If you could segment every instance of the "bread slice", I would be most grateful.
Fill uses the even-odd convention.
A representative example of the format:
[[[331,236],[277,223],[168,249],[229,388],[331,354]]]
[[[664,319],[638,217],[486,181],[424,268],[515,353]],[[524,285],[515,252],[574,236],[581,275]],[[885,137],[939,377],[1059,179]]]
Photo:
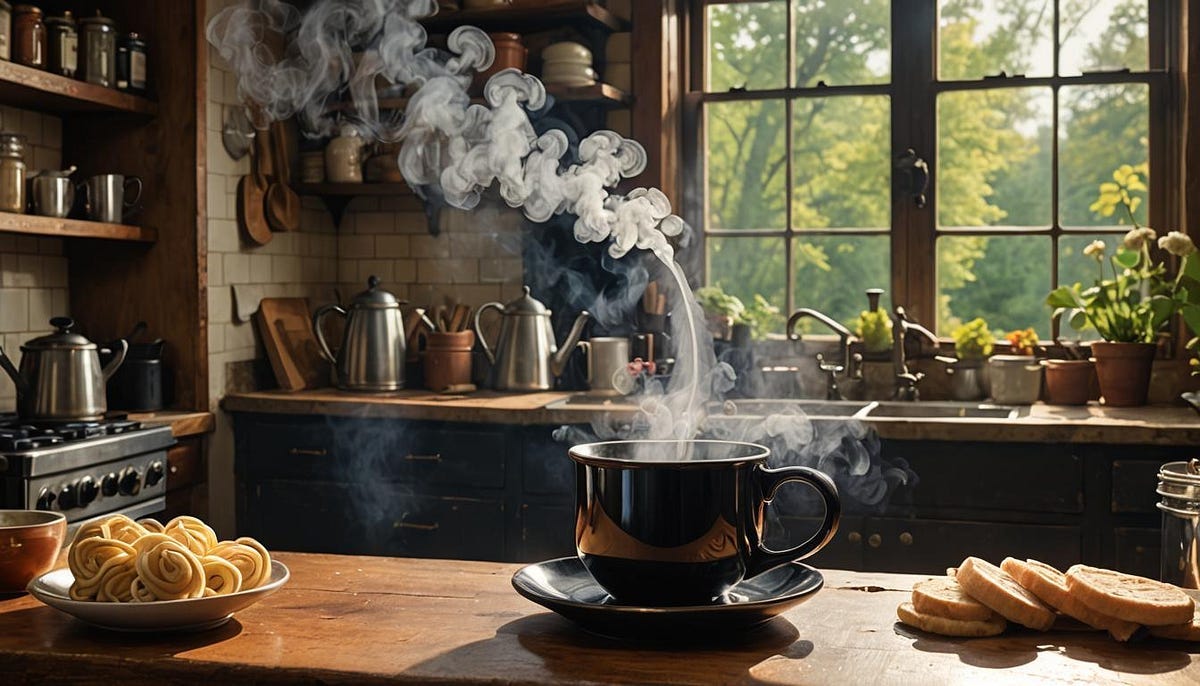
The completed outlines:
[[[1022,561],[1007,557],[1000,567],[1008,573],[1020,584],[1048,606],[1093,628],[1108,631],[1114,639],[1124,643],[1139,629],[1139,624],[1122,620],[1093,610],[1082,603],[1068,588],[1066,576],[1055,567],[1032,559]]]
[[[1149,634],[1156,637],[1183,641],[1200,642],[1200,604],[1195,611],[1192,622],[1183,624],[1150,627],[1148,630]]]
[[[940,617],[919,612],[914,608],[912,603],[902,603],[897,609],[897,615],[901,622],[927,632],[945,636],[964,637],[981,637],[994,636],[1003,632],[1006,627],[1006,621],[998,615],[994,614],[988,620],[962,620]]]
[[[955,578],[957,575],[958,570],[957,567],[948,567],[946,571],[948,577]]]
[[[961,564],[956,578],[966,593],[998,613],[1008,620],[1036,630],[1047,631],[1055,622],[1055,613],[1002,569],[980,558],[968,557]]]
[[[1123,620],[1149,626],[1180,625],[1193,621],[1195,606],[1193,599],[1177,587],[1158,581],[1114,571],[1076,564],[1065,573],[1069,592],[1091,610]]]
[[[917,612],[949,619],[982,621],[991,618],[994,613],[991,609],[966,594],[954,578],[946,577],[939,577],[915,583],[912,593],[912,605]]]

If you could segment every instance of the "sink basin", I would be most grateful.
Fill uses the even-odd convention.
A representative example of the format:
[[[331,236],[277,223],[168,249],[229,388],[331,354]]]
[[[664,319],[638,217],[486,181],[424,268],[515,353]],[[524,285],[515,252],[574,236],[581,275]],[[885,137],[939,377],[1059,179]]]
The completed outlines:
[[[833,401],[790,399],[746,399],[742,400],[730,400],[723,403],[711,403],[707,408],[709,416],[765,416],[790,412],[798,410],[811,417],[851,417],[866,408],[870,403],[863,401]]]
[[[1020,416],[1020,408],[983,404],[927,401],[925,402],[878,402],[866,412],[864,416],[878,418],[985,418],[1008,419]]]

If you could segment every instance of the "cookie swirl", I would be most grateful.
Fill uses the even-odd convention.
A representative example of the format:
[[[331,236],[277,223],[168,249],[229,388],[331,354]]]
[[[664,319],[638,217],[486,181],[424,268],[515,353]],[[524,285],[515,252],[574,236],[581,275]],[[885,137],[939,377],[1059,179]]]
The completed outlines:
[[[242,588],[243,578],[240,570],[231,562],[221,557],[213,555],[208,555],[201,558],[206,580],[206,595],[226,595],[238,592]]]
[[[222,542],[210,551],[210,555],[224,558],[237,567],[242,576],[242,589],[248,589],[255,588],[265,582],[269,577],[270,561],[269,554],[258,542],[251,538],[243,537],[235,541]]]
[[[135,555],[135,549],[130,545],[114,539],[90,535],[81,540],[76,540],[68,555],[68,565],[74,579],[68,594],[74,599],[79,600],[95,598],[104,575],[109,567],[121,563]]]
[[[197,518],[188,516],[180,516],[173,519],[164,526],[163,533],[173,538],[198,557],[206,555],[219,543],[215,533],[209,526]]]
[[[147,533],[163,533],[165,528],[163,524],[156,519],[152,518],[144,518],[136,521],[137,523],[143,527]]]
[[[149,599],[166,600],[202,597],[205,586],[205,573],[199,559],[183,545],[169,536],[162,534],[148,534],[137,541],[137,551],[135,565],[137,576],[131,583],[131,596],[136,601],[145,602]]]

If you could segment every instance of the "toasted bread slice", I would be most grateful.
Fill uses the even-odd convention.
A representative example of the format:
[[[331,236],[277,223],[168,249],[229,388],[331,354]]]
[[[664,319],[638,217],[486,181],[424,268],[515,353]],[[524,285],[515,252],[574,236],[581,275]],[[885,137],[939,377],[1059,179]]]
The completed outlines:
[[[956,578],[968,595],[995,611],[1008,620],[1036,630],[1047,631],[1055,622],[1055,613],[1002,569],[980,558],[968,557],[961,564]]]
[[[955,578],[957,575],[958,570],[957,567],[948,567],[946,571],[948,577]]]
[[[954,578],[946,577],[939,577],[915,583],[912,593],[912,605],[917,612],[949,619],[983,621],[992,617],[994,613],[991,609],[966,594]]]
[[[1183,624],[1148,627],[1148,633],[1152,636],[1169,639],[1195,642],[1200,641],[1200,605],[1198,605],[1194,613],[1192,622]]]
[[[922,613],[914,609],[912,603],[903,603],[897,609],[897,615],[901,622],[927,632],[945,636],[964,637],[981,637],[994,636],[1003,632],[1007,626],[1004,619],[994,613],[989,620],[966,620],[950,619]]]
[[[1097,612],[1123,620],[1149,626],[1180,625],[1190,623],[1194,618],[1195,604],[1192,598],[1175,586],[1154,580],[1105,569],[1096,568],[1083,565],[1074,565],[1066,574],[1068,589],[1082,604]]]
[[[1023,561],[1007,557],[1000,566],[1020,584],[1048,606],[1093,628],[1108,631],[1115,640],[1126,642],[1139,628],[1139,624],[1122,620],[1093,610],[1085,605],[1069,591],[1065,575],[1055,567],[1032,559]]]

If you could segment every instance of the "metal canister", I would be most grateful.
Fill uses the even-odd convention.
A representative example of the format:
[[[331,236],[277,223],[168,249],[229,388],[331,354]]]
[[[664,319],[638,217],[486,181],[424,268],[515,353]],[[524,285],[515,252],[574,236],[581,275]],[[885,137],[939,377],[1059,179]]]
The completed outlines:
[[[30,5],[22,4],[14,7],[12,22],[12,34],[13,42],[12,55],[15,62],[32,67],[41,68],[45,67],[46,51],[46,29],[41,8]]]
[[[47,57],[47,70],[53,73],[69,77],[74,77],[76,73],[78,64],[78,38],[75,19],[70,11],[65,11],[62,17],[51,17],[46,19],[48,52]]]
[[[11,60],[12,9],[11,5],[4,0],[0,0],[0,59],[7,60]]]
[[[24,213],[26,206],[26,165],[24,159],[24,136],[13,133],[0,133],[0,211],[14,213]]]
[[[1157,492],[1161,499],[1157,506],[1162,513],[1161,580],[1181,587],[1195,589],[1200,588],[1200,459],[1166,463],[1160,468]]]
[[[116,83],[116,36],[115,23],[111,19],[104,17],[97,12],[97,16],[80,19],[81,44],[80,53],[82,57],[81,78],[90,83],[113,88]]]
[[[142,94],[146,93],[147,75],[147,63],[146,44],[136,32],[132,32],[121,38],[117,50],[117,89]]]

